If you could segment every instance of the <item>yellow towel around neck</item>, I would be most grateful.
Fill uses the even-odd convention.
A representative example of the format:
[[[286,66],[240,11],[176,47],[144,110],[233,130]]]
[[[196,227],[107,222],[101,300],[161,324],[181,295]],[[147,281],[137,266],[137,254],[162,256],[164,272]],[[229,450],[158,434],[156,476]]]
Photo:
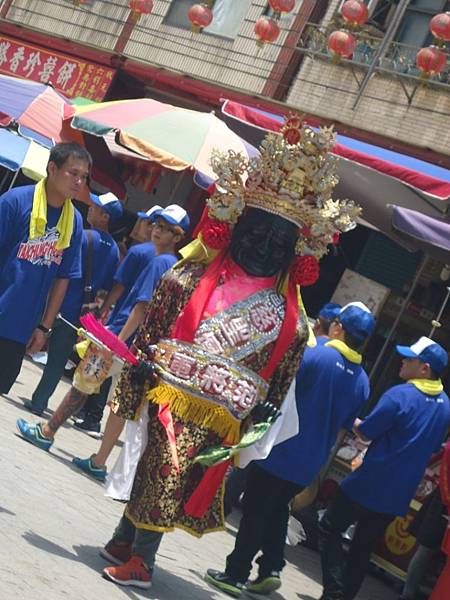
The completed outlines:
[[[30,220],[29,239],[32,240],[44,235],[47,222],[47,201],[45,185],[46,179],[44,178],[36,184],[33,198],[33,202]],[[74,208],[69,197],[64,203],[61,214],[56,225],[59,236],[56,246],[57,250],[63,250],[70,246],[70,242],[73,231],[74,221]]]
[[[348,360],[353,363],[360,365],[362,362],[362,355],[356,351],[352,349],[344,342],[341,340],[333,339],[325,343],[325,346],[334,348],[344,356]]]
[[[406,382],[413,385],[422,392],[428,395],[436,395],[440,394],[443,390],[443,385],[441,379],[434,380],[426,379],[411,379]]]

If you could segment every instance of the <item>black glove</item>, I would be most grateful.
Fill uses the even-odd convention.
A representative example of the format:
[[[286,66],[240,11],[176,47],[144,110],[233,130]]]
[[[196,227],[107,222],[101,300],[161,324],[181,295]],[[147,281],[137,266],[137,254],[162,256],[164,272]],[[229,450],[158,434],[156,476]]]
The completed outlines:
[[[157,381],[157,377],[155,368],[153,363],[149,363],[142,360],[139,360],[138,364],[131,366],[130,371],[130,379],[131,383],[138,385],[150,384],[153,388]]]
[[[253,423],[255,424],[268,421],[270,418],[273,423],[282,413],[270,402],[266,401],[267,402],[257,404],[251,411],[250,414]]]

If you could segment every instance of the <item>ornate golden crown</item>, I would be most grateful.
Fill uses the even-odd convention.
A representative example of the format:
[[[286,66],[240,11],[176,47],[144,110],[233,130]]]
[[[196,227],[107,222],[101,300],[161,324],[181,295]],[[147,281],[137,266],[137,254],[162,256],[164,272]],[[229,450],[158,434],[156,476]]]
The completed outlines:
[[[212,168],[217,176],[216,191],[207,201],[210,218],[235,224],[246,206],[260,209],[280,216],[299,226],[299,236],[296,251],[299,255],[313,255],[319,258],[327,252],[328,245],[334,242],[337,233],[348,231],[356,226],[355,220],[361,211],[353,202],[332,200],[331,194],[339,179],[336,173],[338,159],[330,153],[336,140],[332,127],[315,130],[303,122],[299,115],[289,115],[281,131],[281,135],[269,133],[261,143],[260,156],[250,159],[231,151],[227,153],[214,152],[211,159]]]

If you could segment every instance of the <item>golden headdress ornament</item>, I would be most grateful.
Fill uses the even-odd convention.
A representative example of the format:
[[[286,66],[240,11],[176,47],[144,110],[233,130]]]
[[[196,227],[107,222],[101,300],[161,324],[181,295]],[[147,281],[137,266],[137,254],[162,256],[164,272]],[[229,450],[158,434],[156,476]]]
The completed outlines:
[[[316,130],[304,123],[299,115],[290,115],[281,130],[281,134],[269,133],[262,142],[259,156],[250,159],[231,151],[224,153],[216,151],[212,155],[211,164],[217,178],[215,191],[207,201],[209,218],[234,225],[246,207],[257,208],[280,216],[299,226],[299,237],[296,249],[297,255],[312,255],[318,259],[326,254],[328,245],[334,243],[341,232],[349,231],[356,226],[355,220],[362,210],[352,202],[333,200],[331,195],[339,179],[336,173],[338,158],[330,153],[335,143],[335,134],[332,127],[326,127]]]

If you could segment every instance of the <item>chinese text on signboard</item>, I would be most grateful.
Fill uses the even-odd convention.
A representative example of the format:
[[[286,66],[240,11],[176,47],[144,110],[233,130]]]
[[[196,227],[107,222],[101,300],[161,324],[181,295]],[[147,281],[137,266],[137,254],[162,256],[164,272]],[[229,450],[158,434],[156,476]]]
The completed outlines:
[[[92,63],[85,62],[74,57],[53,52],[39,47],[21,43],[11,38],[0,36],[0,72],[5,74],[24,78],[46,84],[49,83],[56,89],[69,97],[83,96],[95,101],[102,101],[111,83],[115,70]]]

